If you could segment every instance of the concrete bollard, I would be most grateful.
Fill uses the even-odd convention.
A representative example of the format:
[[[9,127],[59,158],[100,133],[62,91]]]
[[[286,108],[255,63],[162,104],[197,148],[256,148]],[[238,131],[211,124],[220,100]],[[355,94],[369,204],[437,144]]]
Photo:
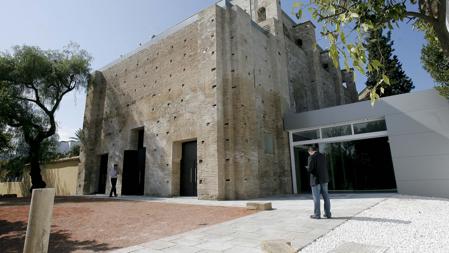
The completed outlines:
[[[42,189],[33,189],[32,195],[29,215],[24,247],[23,253],[47,253],[48,251],[49,240],[51,225],[52,214],[54,202],[55,190],[54,188],[46,188]]]

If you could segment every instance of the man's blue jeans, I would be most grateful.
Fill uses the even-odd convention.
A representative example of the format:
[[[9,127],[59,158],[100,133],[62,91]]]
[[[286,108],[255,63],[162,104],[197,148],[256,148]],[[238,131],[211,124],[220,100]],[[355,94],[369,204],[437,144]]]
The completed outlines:
[[[318,184],[314,186],[311,186],[314,204],[314,215],[319,217],[321,216],[320,205],[320,195],[324,196],[323,197],[324,203],[325,215],[329,217],[331,216],[330,207],[331,209],[330,202],[330,201],[328,193],[328,183],[321,183],[323,184]]]

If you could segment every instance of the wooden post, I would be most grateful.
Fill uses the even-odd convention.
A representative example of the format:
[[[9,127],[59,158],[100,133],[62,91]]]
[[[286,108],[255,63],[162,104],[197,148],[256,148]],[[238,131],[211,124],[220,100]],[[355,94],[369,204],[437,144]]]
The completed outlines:
[[[54,188],[45,188],[43,189],[33,189],[32,195],[27,229],[23,253],[47,253],[48,251],[49,240],[51,225],[51,221],[54,202],[55,190]]]

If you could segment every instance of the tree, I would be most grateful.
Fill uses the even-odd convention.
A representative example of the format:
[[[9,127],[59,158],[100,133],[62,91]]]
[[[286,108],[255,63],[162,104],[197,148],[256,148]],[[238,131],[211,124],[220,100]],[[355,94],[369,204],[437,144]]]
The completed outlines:
[[[445,55],[449,57],[449,31],[446,25],[447,0],[392,0],[388,1],[380,0],[310,0],[306,6],[314,19],[321,23],[322,27],[321,34],[329,39],[330,44],[329,53],[337,67],[339,64],[339,56],[343,55],[345,68],[349,69],[349,58],[354,68],[363,74],[365,73],[365,68],[368,72],[375,71],[379,71],[384,73],[384,66],[380,63],[380,59],[373,60],[368,62],[366,55],[366,49],[363,42],[366,34],[370,32],[388,29],[393,30],[394,26],[403,21],[410,21],[422,23],[433,31],[433,35]],[[373,88],[370,93],[371,100],[374,101],[380,97],[376,91],[378,87],[385,87],[389,85],[388,76],[383,74],[382,77]],[[300,2],[295,2],[294,7],[297,18],[302,18],[303,9],[304,5]]]
[[[29,148],[30,174],[33,188],[43,188],[47,184],[43,181],[40,171],[40,159],[44,142],[46,140],[55,134],[56,130],[55,112],[59,107],[61,101],[65,95],[74,90],[87,86],[91,58],[86,51],[82,50],[75,44],[70,44],[61,51],[51,50],[43,50],[37,47],[25,46],[15,46],[12,54],[5,52],[0,54],[0,103],[1,107],[0,118],[5,120],[7,125],[21,132]]]
[[[13,141],[12,142],[9,149],[5,152],[0,153],[2,157],[3,161],[0,168],[0,178],[7,179],[20,178],[23,176],[25,165],[30,162],[29,155],[29,146],[25,141],[21,132],[15,132],[11,133]],[[42,163],[48,162],[57,159],[59,155],[57,152],[57,148],[59,140],[59,136],[56,134],[42,141],[40,156],[38,160]]]
[[[75,136],[70,138],[70,140],[76,142],[76,144],[75,145],[71,147],[70,151],[68,152],[68,156],[71,157],[75,156],[79,156],[80,152],[80,145],[83,144],[84,146],[85,142],[84,132],[82,128],[75,130]]]
[[[388,96],[408,93],[414,88],[413,83],[409,77],[405,73],[402,68],[402,65],[399,61],[397,56],[393,54],[394,51],[393,46],[394,42],[391,39],[391,32],[387,32],[384,36],[382,30],[378,31],[372,31],[367,39],[366,47],[368,52],[368,62],[373,60],[380,59],[380,63],[384,66],[384,74],[388,77],[390,85],[384,87],[380,87],[375,91],[382,96]],[[379,71],[372,71],[368,73],[366,85],[369,89],[373,89],[377,85],[378,80],[382,79],[382,73]]]
[[[75,141],[76,142],[85,144],[84,143],[85,141],[84,132],[82,128],[78,128],[80,129],[75,130],[75,136],[70,138],[71,141]]]
[[[77,145],[72,146],[70,150],[67,155],[68,157],[72,157],[79,156],[80,154],[80,144],[75,144]]]
[[[11,141],[12,137],[10,133],[7,130],[7,126],[4,124],[0,123],[0,153],[1,153],[5,152],[11,148]]]
[[[423,46],[421,53],[421,61],[425,69],[429,72],[432,77],[439,85],[437,88],[441,94],[449,98],[449,56],[445,55],[438,42],[432,34],[434,32],[430,29],[426,29],[426,27],[422,26],[426,34],[427,44]]]

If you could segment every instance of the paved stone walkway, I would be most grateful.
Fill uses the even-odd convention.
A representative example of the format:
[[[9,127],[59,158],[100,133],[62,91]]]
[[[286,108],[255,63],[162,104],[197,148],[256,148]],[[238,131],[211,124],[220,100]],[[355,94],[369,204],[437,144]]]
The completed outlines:
[[[269,211],[264,211],[223,223],[214,225],[130,247],[114,251],[115,253],[184,252],[237,252],[241,253],[250,252],[260,252],[260,245],[263,240],[281,239],[291,241],[294,248],[302,248],[344,222],[351,217],[379,203],[385,199],[392,196],[392,194],[337,194],[331,196],[331,200],[333,219],[314,220],[309,218],[312,211],[312,201],[309,196],[304,195],[261,199],[263,201],[271,201],[275,210]],[[245,206],[248,201],[204,201],[191,198],[160,198],[138,197],[124,197],[122,198],[135,200],[206,205],[231,206]]]

